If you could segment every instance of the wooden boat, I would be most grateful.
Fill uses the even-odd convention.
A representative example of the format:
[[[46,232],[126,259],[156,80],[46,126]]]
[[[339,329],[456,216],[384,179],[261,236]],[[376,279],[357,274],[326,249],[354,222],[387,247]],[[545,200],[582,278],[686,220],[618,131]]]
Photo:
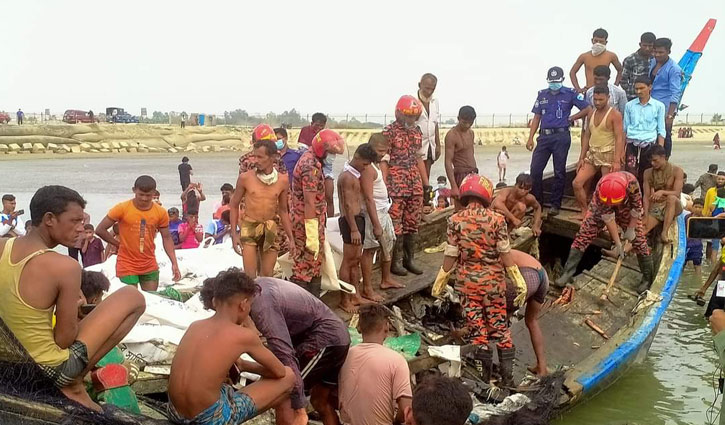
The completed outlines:
[[[641,277],[635,260],[629,258],[624,264],[605,304],[600,304],[599,299],[613,271],[615,262],[601,255],[601,249],[610,247],[606,235],[601,235],[587,251],[581,265],[583,269],[574,279],[576,294],[572,302],[566,305],[555,305],[550,302],[559,297],[559,290],[550,288],[547,302],[542,310],[539,320],[546,342],[547,357],[550,368],[564,371],[563,385],[556,399],[554,409],[561,412],[605,389],[625,373],[634,364],[645,358],[660,322],[676,289],[684,261],[686,240],[684,218],[680,215],[670,229],[671,247],[656,246],[659,267],[648,297],[642,297],[634,290]],[[529,231],[524,231],[513,242],[514,248],[525,251],[538,250],[547,269],[557,269],[555,264],[564,260],[579,225],[573,198],[568,192],[559,216],[545,218],[542,235],[537,241]],[[412,275],[398,279],[407,284],[405,289],[382,291],[387,297],[385,304],[399,306],[405,312],[410,312],[409,302],[413,297],[427,295],[443,259],[442,252],[426,253],[421,251],[416,258],[425,271],[421,276]],[[14,423],[19,415],[41,418],[24,423],[64,423],[71,417],[68,412],[50,405],[0,394],[0,423]],[[453,210],[449,209],[427,215],[418,235],[420,248],[436,246],[445,240],[446,223]],[[517,351],[515,374],[517,382],[525,376],[527,364],[536,364],[525,323],[520,319],[512,324],[512,332]],[[412,374],[434,367],[444,361],[427,355],[427,346],[450,343],[451,337],[433,339],[424,327],[415,324],[416,318],[406,314],[406,322],[426,335],[418,356],[409,362]],[[137,394],[164,393],[167,377],[142,372],[133,387]],[[331,294],[323,299],[331,306],[337,305],[339,295]],[[585,324],[587,320],[599,327],[607,339]],[[548,175],[545,180],[545,191],[551,186],[553,176]],[[569,167],[567,175],[570,184],[574,174],[574,169]],[[140,418],[138,423],[158,423],[149,418]],[[343,312],[337,311],[345,320],[350,317]],[[268,423],[263,419],[256,423]]]

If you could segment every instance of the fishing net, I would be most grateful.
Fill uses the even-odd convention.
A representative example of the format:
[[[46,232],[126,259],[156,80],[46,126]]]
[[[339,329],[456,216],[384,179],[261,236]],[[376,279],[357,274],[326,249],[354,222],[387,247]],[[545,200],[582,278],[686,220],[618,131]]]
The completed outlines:
[[[535,385],[537,389],[526,394],[532,400],[521,408],[508,414],[491,417],[480,423],[482,424],[493,425],[547,425],[557,412],[558,401],[561,394],[565,377],[563,371],[557,371],[538,380]]]
[[[26,418],[37,418],[39,423],[76,424],[121,425],[135,424],[140,425],[167,423],[110,409],[103,413],[93,411],[67,398],[42,371],[0,318],[0,423],[15,417],[19,422],[37,423]]]

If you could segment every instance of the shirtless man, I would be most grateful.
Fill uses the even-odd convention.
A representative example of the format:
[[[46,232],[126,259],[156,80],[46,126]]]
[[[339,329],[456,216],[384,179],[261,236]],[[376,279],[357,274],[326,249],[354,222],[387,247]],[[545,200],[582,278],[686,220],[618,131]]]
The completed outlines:
[[[617,76],[613,85],[619,85],[622,75],[622,66],[616,54],[606,50],[608,35],[606,30],[600,28],[594,31],[592,41],[592,49],[581,54],[577,59],[570,71],[570,79],[575,90],[581,93],[586,93],[587,89],[594,85],[594,76],[593,72],[594,68],[600,65],[604,65],[608,67],[613,64],[617,72]],[[586,83],[584,87],[580,86],[576,75],[583,64],[585,68],[585,73]]]
[[[608,86],[594,86],[593,102],[595,109],[589,113],[586,128],[582,138],[582,146],[577,168],[576,176],[572,184],[575,196],[581,211],[581,220],[583,220],[587,212],[587,186],[598,170],[604,175],[610,172],[619,171],[624,160],[624,138],[622,114],[615,108],[609,105],[610,96]]]
[[[257,276],[272,276],[279,248],[277,236],[279,230],[275,221],[277,214],[289,239],[294,241],[288,209],[288,192],[289,184],[287,174],[280,174],[274,166],[277,153],[275,143],[270,140],[260,140],[253,145],[256,167],[239,175],[236,187],[230,203],[230,223],[239,223],[240,233],[232,232],[233,249],[243,257],[243,263],[246,274],[253,278]],[[239,205],[243,199],[245,207],[243,219],[239,222]],[[258,254],[261,259],[259,272],[257,268]],[[289,250],[295,250],[292,245]]]
[[[651,149],[651,168],[645,170],[643,178],[643,207],[647,214],[645,226],[645,234],[649,233],[660,221],[664,224],[660,238],[663,243],[667,244],[671,243],[668,232],[674,218],[682,212],[682,206],[680,199],[685,174],[681,168],[668,162],[664,146],[654,145]]]
[[[92,401],[85,389],[83,378],[98,362],[128,334],[145,310],[145,300],[136,288],[124,287],[110,295],[79,322],[80,308],[86,301],[81,290],[82,269],[76,260],[52,250],[58,245],[72,247],[83,230],[85,200],[75,191],[62,186],[46,186],[39,189],[31,199],[30,207],[33,229],[27,236],[0,241],[0,318],[45,375],[69,398],[89,408],[100,411],[100,407]],[[51,321],[55,311],[55,326]]]
[[[451,196],[455,202],[456,209],[460,209],[461,205],[459,199],[459,186],[465,176],[474,173],[478,173],[474,152],[474,133],[471,128],[474,123],[477,114],[472,106],[464,106],[460,108],[458,116],[458,124],[454,127],[446,134],[444,142],[445,146],[445,154],[444,163],[447,177],[451,185]]]
[[[363,303],[360,279],[361,275],[360,266],[360,260],[362,252],[362,247],[365,240],[365,219],[362,212],[360,177],[370,164],[376,160],[377,156],[371,145],[362,143],[356,150],[352,160],[345,163],[343,170],[338,179],[338,190],[341,215],[338,220],[340,231],[343,241],[343,256],[339,275],[340,279],[354,285],[357,292],[353,295],[341,293],[340,309],[349,313],[357,313],[357,306]],[[382,296],[374,294],[366,294],[373,297],[372,301],[383,301]]]
[[[541,215],[542,210],[540,205],[534,196],[530,193],[534,179],[528,174],[522,173],[517,176],[515,186],[502,189],[496,194],[492,204],[492,208],[505,216],[510,231],[520,226],[523,218],[528,208],[533,208],[534,214],[534,220],[532,228],[534,235],[538,237],[541,233],[542,220]]]
[[[205,280],[200,295],[205,308],[216,312],[212,317],[192,323],[181,340],[172,363],[168,389],[169,399],[168,410],[170,422],[180,424],[194,423],[199,425],[225,423],[241,424],[288,399],[296,377],[291,368],[285,366],[261,341],[256,330],[240,326],[247,321],[255,298],[260,292],[260,286],[236,267],[219,273],[216,277]],[[227,382],[231,370],[260,374],[261,379],[237,391]],[[255,361],[247,361],[240,358],[246,352]]]

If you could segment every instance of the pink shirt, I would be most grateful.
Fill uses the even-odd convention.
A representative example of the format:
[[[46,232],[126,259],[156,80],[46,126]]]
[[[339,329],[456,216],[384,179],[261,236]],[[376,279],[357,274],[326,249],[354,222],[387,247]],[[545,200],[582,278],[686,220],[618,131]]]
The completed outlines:
[[[344,423],[352,425],[389,425],[393,423],[397,401],[401,397],[412,398],[409,369],[405,358],[395,351],[376,343],[362,343],[350,348],[348,355],[339,375],[339,397],[341,417]]]
[[[195,227],[193,232],[188,233],[186,237],[181,244],[181,249],[185,249],[196,248],[201,244],[196,238],[195,234],[200,232],[203,233],[203,226],[197,223]],[[179,224],[178,231],[180,235],[187,231],[190,225],[186,222],[182,222],[184,223]]]

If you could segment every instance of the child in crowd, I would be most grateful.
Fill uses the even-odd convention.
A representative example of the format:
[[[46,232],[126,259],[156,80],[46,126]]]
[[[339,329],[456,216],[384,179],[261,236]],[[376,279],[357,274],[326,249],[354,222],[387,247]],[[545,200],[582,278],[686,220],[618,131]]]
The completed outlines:
[[[123,283],[134,286],[140,284],[142,290],[155,292],[158,288],[159,268],[155,256],[155,244],[154,240],[157,233],[161,233],[164,248],[171,262],[173,277],[174,281],[179,281],[181,277],[174,249],[174,244],[169,231],[169,217],[166,211],[160,206],[153,202],[153,193],[156,188],[156,182],[152,177],[144,175],[137,178],[133,186],[134,198],[130,200],[115,205],[97,227],[96,232],[104,241],[119,247],[116,268],[116,274]],[[115,223],[119,224],[119,241],[107,231]]]
[[[680,198],[683,209],[688,211],[692,208],[693,202],[693,194],[695,190],[695,186],[691,184],[687,183],[688,184],[684,184],[682,189]]]
[[[110,287],[110,282],[103,273],[93,271],[83,270],[81,280],[81,290],[86,300],[86,304],[95,305],[99,304],[102,300],[103,293],[108,291]]]
[[[250,309],[261,288],[252,279],[237,268],[231,268],[219,273],[216,277],[205,280],[200,295],[205,308],[216,311],[212,317],[192,323],[181,340],[172,363],[168,386],[169,403],[168,408],[170,421],[179,424],[241,424],[288,399],[296,378],[292,370],[284,365],[261,341],[256,331],[240,325],[248,321]],[[244,371],[261,375],[261,379],[238,391],[226,383],[232,370],[238,373]],[[249,354],[255,362],[239,359],[243,353]]]
[[[203,192],[202,183],[191,183],[184,191],[181,196],[182,206],[182,211],[184,215],[189,211],[193,210],[195,211],[199,211],[200,202],[205,201],[206,197]]]
[[[222,212],[220,219],[215,219],[210,222],[206,227],[205,231],[204,240],[210,237],[214,237],[214,244],[221,244],[224,240],[225,236],[227,236],[231,230],[230,219],[230,212],[227,208],[227,210]]]
[[[153,201],[154,202],[160,206],[162,206],[162,204],[160,200],[160,193],[158,190],[154,190]]]
[[[167,212],[169,217],[169,230],[174,243],[176,249],[180,249],[181,241],[179,238],[178,229],[179,225],[183,222],[179,216],[179,210],[175,207],[171,207],[173,208],[169,208]]]
[[[185,221],[178,226],[179,239],[181,243],[181,249],[188,249],[197,248],[202,240],[204,235],[204,230],[202,226],[198,221],[198,211],[194,210],[190,210],[185,215]]]
[[[25,223],[24,227],[25,229],[25,233],[27,234],[31,231],[32,227],[32,220],[27,220]]]
[[[100,238],[96,237],[94,232],[94,228],[92,224],[84,224],[84,232],[85,236],[82,244],[81,251],[82,262],[84,268],[104,262],[106,258],[103,244]]]
[[[502,146],[501,150],[497,156],[497,163],[499,175],[499,182],[503,182],[506,178],[507,162],[510,157],[509,156],[506,146]]]
[[[225,211],[229,211],[230,207],[229,202],[230,204],[231,195],[227,193],[228,194],[224,194],[222,200],[221,205],[217,208],[213,214],[213,219],[220,219],[223,212]]]
[[[229,204],[229,200],[234,191],[234,186],[229,183],[224,183],[220,188],[221,196],[221,200],[216,202],[211,209],[214,213],[213,218],[219,220],[221,212],[217,216],[217,211],[219,211],[220,207],[224,206]],[[225,201],[225,196],[228,196],[227,200]]]
[[[434,200],[434,204],[439,210],[440,204],[440,199],[443,198],[446,206],[450,205],[450,188],[447,187],[447,178],[444,176],[439,176],[437,179],[437,186],[435,190]]]
[[[691,261],[695,269],[695,273],[697,277],[697,281],[701,283],[701,268],[703,253],[703,243],[701,239],[697,239],[687,238],[687,244],[685,261],[685,265]],[[686,218],[686,222],[687,224],[692,217],[701,217],[704,203],[703,199],[698,199],[692,202],[692,205],[689,211],[691,212]]]
[[[449,207],[450,204],[447,197],[440,196],[437,200],[436,209],[439,210],[444,210],[444,209]]]

